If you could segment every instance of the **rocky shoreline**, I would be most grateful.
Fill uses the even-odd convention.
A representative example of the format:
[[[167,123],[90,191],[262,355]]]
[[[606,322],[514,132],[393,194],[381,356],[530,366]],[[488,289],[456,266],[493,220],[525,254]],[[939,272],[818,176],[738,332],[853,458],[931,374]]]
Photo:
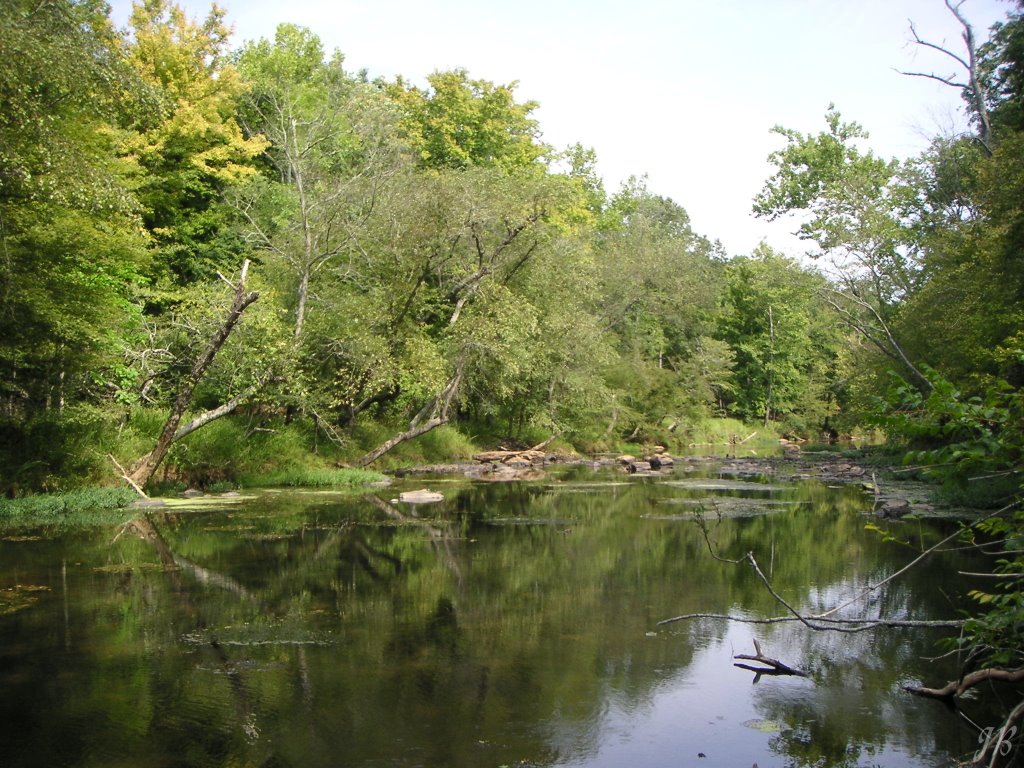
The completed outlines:
[[[493,451],[477,454],[472,462],[427,465],[396,470],[391,473],[397,478],[431,475],[460,475],[477,480],[498,482],[543,480],[549,468],[569,466],[616,469],[632,476],[665,477],[687,473],[712,472],[722,477],[763,478],[786,482],[816,480],[828,485],[856,485],[873,497],[872,514],[880,518],[896,519],[911,514],[930,517],[971,517],[972,510],[944,507],[933,500],[934,487],[921,481],[893,479],[894,465],[861,463],[836,454],[789,451],[777,457],[672,456],[661,450],[639,458],[627,455],[586,457],[536,451]]]

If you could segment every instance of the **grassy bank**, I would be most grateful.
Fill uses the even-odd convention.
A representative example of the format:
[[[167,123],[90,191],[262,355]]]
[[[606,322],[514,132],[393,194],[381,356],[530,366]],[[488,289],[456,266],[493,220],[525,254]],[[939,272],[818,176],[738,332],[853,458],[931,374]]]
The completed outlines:
[[[82,527],[117,524],[129,520],[135,513],[126,507],[139,497],[128,487],[92,487],[57,493],[36,494],[14,499],[0,499],[0,531],[16,528],[37,527]]]
[[[211,492],[266,487],[354,488],[380,481],[387,470],[412,466],[470,461],[477,451],[499,447],[524,448],[544,442],[552,435],[541,429],[527,430],[516,436],[495,433],[484,424],[446,425],[396,447],[366,470],[348,469],[360,456],[384,442],[405,426],[364,420],[346,431],[326,430],[303,417],[288,421],[279,415],[238,414],[211,423],[174,445],[148,488],[155,495],[174,495],[190,487]],[[14,452],[1,456],[5,478],[0,495],[20,498],[17,514],[41,518],[66,516],[76,509],[114,509],[132,499],[108,455],[125,467],[152,447],[163,422],[163,412],[136,408],[129,412],[68,415],[63,423],[49,421],[19,435],[22,440],[41,440],[51,447],[50,461],[20,465]],[[670,453],[730,453],[766,455],[779,447],[776,430],[725,419],[710,419],[652,429],[628,441],[616,436],[595,441],[564,434],[546,448],[560,454],[611,452],[642,453],[662,444]],[[15,517],[14,507],[5,505],[7,518]],[[49,495],[36,497],[29,494],[41,491]]]

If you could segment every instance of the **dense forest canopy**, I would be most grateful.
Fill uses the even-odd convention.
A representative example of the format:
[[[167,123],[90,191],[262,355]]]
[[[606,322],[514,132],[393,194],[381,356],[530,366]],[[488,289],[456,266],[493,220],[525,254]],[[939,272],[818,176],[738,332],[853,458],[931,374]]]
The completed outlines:
[[[391,446],[441,426],[484,442],[541,440],[554,434],[581,451],[613,449],[627,439],[683,446],[701,420],[727,416],[811,440],[871,428],[925,451],[959,448],[958,472],[1001,471],[1019,459],[1019,389],[1024,371],[1021,158],[1021,6],[986,38],[964,37],[970,49],[945,51],[968,69],[944,81],[961,90],[975,133],[937,139],[922,156],[900,161],[873,154],[867,130],[830,106],[819,134],[779,127],[773,174],[752,204],[758,216],[789,219],[814,258],[791,259],[764,243],[749,254],[726,254],[716,241],[694,231],[685,209],[635,176],[610,193],[596,173],[593,149],[545,145],[533,102],[519,100],[515,84],[479,80],[463,69],[429,73],[423,86],[349,71],[342,51],[327,52],[314,30],[283,23],[274,36],[229,49],[230,21],[215,5],[203,20],[164,0],[139,2],[121,31],[98,0],[13,0],[0,8],[0,42],[9,62],[0,78],[0,228],[3,280],[0,290],[0,406],[4,492],[14,494],[115,477],[109,455],[126,466],[149,449],[171,409],[165,472],[198,482],[231,478],[239,466],[304,454],[326,461],[375,462]]]

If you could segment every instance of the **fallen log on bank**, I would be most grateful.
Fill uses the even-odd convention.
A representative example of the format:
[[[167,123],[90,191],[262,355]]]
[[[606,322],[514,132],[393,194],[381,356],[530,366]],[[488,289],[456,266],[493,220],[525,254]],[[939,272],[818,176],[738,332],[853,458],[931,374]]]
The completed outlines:
[[[237,396],[223,406],[209,411],[183,427],[180,426],[182,418],[192,403],[194,392],[218,353],[240,320],[245,310],[259,298],[260,294],[256,291],[246,292],[247,273],[250,263],[247,258],[242,265],[237,283],[232,283],[221,275],[222,279],[233,289],[232,303],[223,321],[194,362],[190,371],[180,382],[178,392],[159,436],[153,449],[135,461],[127,471],[122,473],[125,480],[139,492],[149,481],[175,441],[206,424],[231,412],[241,401],[243,395]],[[249,394],[248,388],[243,394]]]
[[[507,463],[511,461],[523,461],[531,463],[542,463],[548,458],[543,449],[556,439],[557,434],[553,434],[545,440],[538,444],[523,450],[515,450],[501,449],[474,454],[473,459],[481,463]]]

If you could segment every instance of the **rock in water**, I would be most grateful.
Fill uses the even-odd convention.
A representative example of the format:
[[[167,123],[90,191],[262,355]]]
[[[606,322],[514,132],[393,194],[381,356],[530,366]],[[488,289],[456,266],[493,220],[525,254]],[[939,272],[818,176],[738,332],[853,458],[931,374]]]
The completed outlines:
[[[421,490],[400,493],[399,498],[401,502],[416,504],[433,503],[439,502],[444,500],[443,495],[437,492],[431,491],[428,489],[419,489]]]

